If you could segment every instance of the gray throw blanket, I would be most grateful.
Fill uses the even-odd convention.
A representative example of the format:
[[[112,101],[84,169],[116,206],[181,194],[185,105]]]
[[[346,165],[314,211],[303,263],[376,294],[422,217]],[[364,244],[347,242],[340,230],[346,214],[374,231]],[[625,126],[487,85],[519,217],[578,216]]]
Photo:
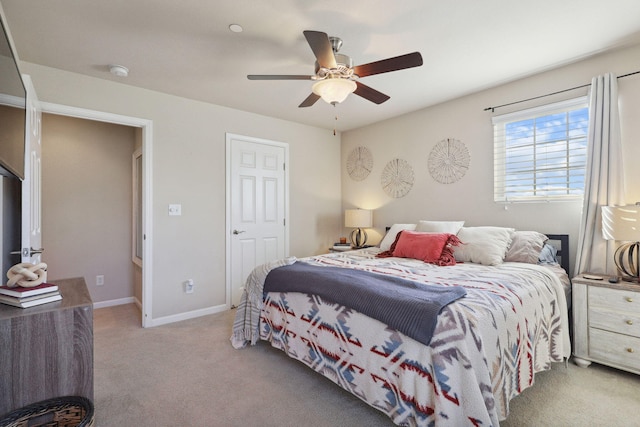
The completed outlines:
[[[326,300],[346,306],[368,316],[376,319],[424,344],[428,345],[435,329],[437,316],[443,307],[467,294],[464,287],[448,287],[426,284],[408,280],[393,276],[345,268],[315,266],[301,262],[296,262],[291,265],[275,268],[268,273],[264,285],[264,292],[296,292],[317,295]]]
[[[248,276],[240,303],[237,309],[233,327],[233,333],[231,337],[232,346],[237,349],[244,348],[248,342],[254,346],[259,339],[259,323],[260,315],[263,305],[263,288],[264,282],[268,274],[272,269],[286,265],[292,264],[297,261],[295,257],[288,258],[269,262],[255,267]]]

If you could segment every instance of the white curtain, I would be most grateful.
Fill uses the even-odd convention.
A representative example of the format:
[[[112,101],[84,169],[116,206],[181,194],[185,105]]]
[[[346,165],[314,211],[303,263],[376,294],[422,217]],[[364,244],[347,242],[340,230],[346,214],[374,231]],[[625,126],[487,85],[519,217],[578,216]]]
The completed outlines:
[[[601,229],[601,205],[624,205],[624,184],[623,161],[620,131],[620,123],[618,110],[617,79],[612,73],[603,76],[593,77],[590,94],[590,113],[588,141],[588,154],[584,194],[584,198],[574,273],[590,272],[617,275],[616,268],[613,260],[614,242],[603,240]]]

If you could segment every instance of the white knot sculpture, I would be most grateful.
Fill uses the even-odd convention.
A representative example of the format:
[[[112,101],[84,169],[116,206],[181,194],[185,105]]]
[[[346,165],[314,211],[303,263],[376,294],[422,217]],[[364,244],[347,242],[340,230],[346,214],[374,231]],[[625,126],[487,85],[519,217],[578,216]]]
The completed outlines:
[[[7,275],[8,280],[7,285],[9,287],[21,286],[22,287],[34,287],[46,282],[47,274],[46,270],[48,265],[45,263],[34,264],[30,263],[21,263],[15,265],[8,270]]]

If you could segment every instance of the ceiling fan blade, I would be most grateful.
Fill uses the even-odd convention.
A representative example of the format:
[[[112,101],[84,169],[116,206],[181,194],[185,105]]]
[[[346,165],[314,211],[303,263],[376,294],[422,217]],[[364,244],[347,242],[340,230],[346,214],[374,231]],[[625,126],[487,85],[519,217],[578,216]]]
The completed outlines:
[[[354,73],[360,77],[378,74],[405,69],[423,65],[423,60],[421,54],[418,52],[413,52],[408,54],[373,62],[367,64],[359,65],[353,67]]]
[[[381,104],[391,98],[389,96],[378,91],[357,81],[356,83],[357,87],[354,93],[368,100],[377,104]]]
[[[248,80],[311,80],[312,76],[308,75],[247,75]]]
[[[316,101],[320,99],[320,96],[315,94],[316,93],[311,93],[299,106],[299,108],[308,107],[314,105]]]
[[[320,66],[329,69],[335,69],[337,66],[331,43],[326,33],[322,32],[305,30],[307,31],[303,31],[304,35],[308,42]]]

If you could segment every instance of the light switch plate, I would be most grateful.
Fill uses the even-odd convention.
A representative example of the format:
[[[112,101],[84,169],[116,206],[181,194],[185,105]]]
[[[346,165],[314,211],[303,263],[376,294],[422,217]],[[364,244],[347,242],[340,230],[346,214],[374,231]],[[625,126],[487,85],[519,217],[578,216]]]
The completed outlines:
[[[169,204],[168,209],[169,216],[180,216],[181,214],[181,204]]]

